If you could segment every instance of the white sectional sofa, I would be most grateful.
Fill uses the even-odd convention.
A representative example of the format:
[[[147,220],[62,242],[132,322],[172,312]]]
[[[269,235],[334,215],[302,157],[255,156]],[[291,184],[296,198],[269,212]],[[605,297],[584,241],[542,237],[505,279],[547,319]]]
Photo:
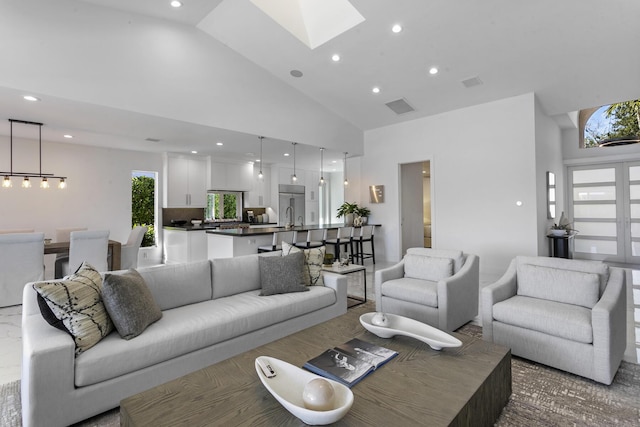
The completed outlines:
[[[142,334],[128,341],[123,339],[114,331],[88,350],[76,356],[74,340],[70,335],[49,325],[42,317],[32,285],[25,286],[23,297],[22,337],[23,343],[22,394],[23,426],[64,426],[80,421],[118,406],[121,399],[298,331],[345,313],[347,308],[346,277],[332,274],[324,274],[324,286],[311,286],[309,291],[259,297],[261,284],[258,254],[240,257],[138,269],[162,311],[162,318],[148,327]]]

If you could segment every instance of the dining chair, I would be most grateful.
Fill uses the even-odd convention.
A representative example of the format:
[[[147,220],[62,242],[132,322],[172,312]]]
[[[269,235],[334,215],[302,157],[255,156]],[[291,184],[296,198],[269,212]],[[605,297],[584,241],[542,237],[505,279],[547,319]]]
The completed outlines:
[[[264,245],[258,247],[258,253],[277,251],[282,249],[282,241],[293,244],[295,232],[291,231],[278,231],[273,233],[271,245]]]
[[[85,231],[88,229],[85,227],[77,227],[73,228],[57,228],[55,231],[55,242],[70,242],[70,233],[76,231]],[[69,257],[69,253],[64,253],[60,254],[57,254],[54,265],[54,278],[61,278],[64,276],[63,271],[63,265],[68,263]]]
[[[327,239],[325,243],[334,247],[334,252],[335,260],[340,260],[341,251],[348,252],[350,251],[353,258],[352,238],[354,227],[342,227],[337,230],[336,238],[332,239]],[[343,247],[344,245],[344,249],[340,249]]]
[[[364,266],[364,260],[370,258],[372,259],[374,266],[375,264],[374,233],[375,227],[370,225],[364,225],[359,228],[359,233],[354,233],[353,242],[356,249],[356,252],[354,256],[354,262],[358,262]],[[370,243],[370,252],[366,253],[364,251],[364,243]]]
[[[121,246],[121,269],[125,270],[126,269],[137,268],[138,262],[138,255],[141,244],[148,227],[144,226],[136,226],[131,231],[127,242]]]
[[[38,233],[17,233],[0,235],[0,306],[3,307],[21,304],[24,285],[30,282],[44,280],[44,233]]]
[[[109,230],[89,230],[87,231],[74,231],[70,233],[70,240],[69,257],[68,261],[62,263],[62,277],[66,276],[74,272],[81,266],[83,262],[87,262],[99,272],[108,271],[108,252]]]

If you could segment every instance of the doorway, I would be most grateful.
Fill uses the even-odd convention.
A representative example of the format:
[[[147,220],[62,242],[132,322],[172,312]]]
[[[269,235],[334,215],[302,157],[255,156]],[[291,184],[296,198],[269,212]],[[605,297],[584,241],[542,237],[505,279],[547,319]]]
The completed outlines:
[[[401,257],[405,254],[408,248],[417,247],[432,247],[431,170],[430,160],[400,165],[400,208],[401,246],[402,250]]]

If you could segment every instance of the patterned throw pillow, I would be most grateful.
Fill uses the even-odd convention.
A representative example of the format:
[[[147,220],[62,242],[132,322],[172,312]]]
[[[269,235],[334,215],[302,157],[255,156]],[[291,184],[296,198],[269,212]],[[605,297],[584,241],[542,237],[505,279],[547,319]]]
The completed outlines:
[[[322,268],[324,260],[325,251],[325,247],[313,248],[303,250],[286,242],[282,242],[282,257],[293,253],[300,252],[304,252],[305,257],[304,280],[305,285],[310,286],[323,286],[324,284],[322,276]]]
[[[259,295],[264,296],[287,293],[309,291],[309,288],[303,284],[303,275],[304,257],[302,253],[294,253],[288,256],[278,257],[259,257],[259,264],[261,285],[262,289]]]
[[[103,302],[112,321],[121,337],[126,340],[134,338],[142,333],[147,327],[161,318],[162,313],[143,277],[135,269],[131,269],[121,274],[106,273],[103,284],[102,291]]]
[[[80,354],[93,346],[112,331],[114,327],[103,304],[101,295],[102,281],[101,274],[85,261],[75,273],[59,281],[42,282],[34,283],[33,287],[44,300],[55,317],[62,322],[67,331],[73,336],[76,346],[76,355]]]

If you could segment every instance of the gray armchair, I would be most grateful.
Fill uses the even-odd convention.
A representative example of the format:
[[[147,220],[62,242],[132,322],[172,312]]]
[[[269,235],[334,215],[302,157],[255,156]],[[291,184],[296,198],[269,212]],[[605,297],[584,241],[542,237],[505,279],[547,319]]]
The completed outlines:
[[[478,313],[479,271],[479,258],[472,254],[465,254],[461,251],[429,249],[425,248],[410,248],[401,262],[392,267],[375,272],[375,289],[376,311],[400,315],[414,319],[445,331],[452,331],[472,320]]]
[[[481,289],[483,336],[485,340],[510,347],[512,354],[607,384],[611,384],[623,357],[626,345],[626,294],[624,269],[609,267],[602,262],[555,258],[518,256],[513,260],[503,277],[498,282]]]

